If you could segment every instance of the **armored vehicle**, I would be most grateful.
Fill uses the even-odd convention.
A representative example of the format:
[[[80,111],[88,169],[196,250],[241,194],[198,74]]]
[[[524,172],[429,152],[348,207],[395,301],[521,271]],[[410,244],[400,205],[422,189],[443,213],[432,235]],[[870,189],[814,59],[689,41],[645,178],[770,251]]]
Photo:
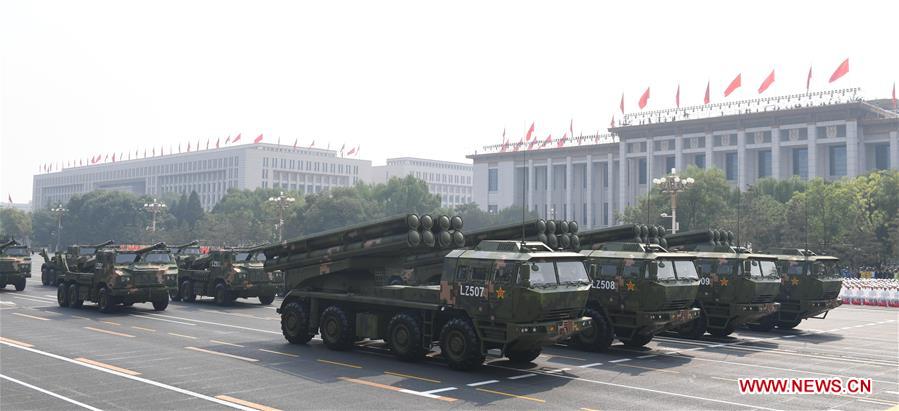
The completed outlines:
[[[777,272],[775,256],[753,253],[742,247],[733,244],[734,233],[722,230],[699,230],[665,236],[669,247],[679,249],[695,256],[695,263],[699,277],[699,290],[693,306],[701,310],[700,317],[685,324],[676,330],[682,335],[690,338],[698,338],[707,333],[718,337],[730,335],[737,327],[774,313],[779,309],[780,304],[775,301],[780,285],[780,277]]]
[[[230,249],[216,250],[190,261],[189,267],[183,267],[179,269],[178,280],[180,284],[180,296],[183,301],[192,302],[196,300],[197,295],[204,296],[213,296],[216,303],[220,305],[225,305],[231,303],[237,298],[246,298],[257,297],[262,305],[270,305],[274,300],[280,278],[264,269],[265,256],[260,248],[249,249]]]
[[[842,304],[838,296],[842,286],[842,282],[837,265],[839,260],[835,257],[818,255],[809,250],[801,249],[776,248],[764,251],[768,254],[776,256],[778,270],[781,277],[780,291],[775,300],[782,305],[777,313],[759,319],[756,323],[750,324],[752,330],[767,331],[776,326],[783,329],[791,329],[797,326],[803,319],[812,318],[822,314],[824,318],[828,312]]]
[[[7,284],[11,284],[15,286],[16,291],[23,291],[26,286],[26,279],[31,277],[31,260],[30,251],[27,247],[20,245],[14,240],[0,244],[0,288],[5,288]]]
[[[73,245],[68,247],[65,253],[57,253],[51,258],[48,254],[46,249],[41,250],[40,255],[44,258],[44,262],[41,267],[42,285],[58,285],[68,268],[79,272],[78,265],[92,259],[97,251],[109,247],[114,243],[110,240],[102,243],[91,245]]]
[[[163,242],[134,251],[122,251],[110,249],[103,249],[97,252],[95,256],[77,265],[77,271],[67,270],[58,287],[57,298],[60,307],[80,308],[85,300],[97,303],[101,312],[111,312],[120,304],[128,305],[144,302],[151,302],[155,311],[165,310],[170,299],[164,280],[165,269],[160,266],[141,264],[140,260],[143,255],[152,251],[166,248]],[[66,259],[61,259],[62,263],[66,265]]]
[[[309,236],[266,248],[266,270],[283,270],[288,291],[279,310],[283,335],[293,344],[307,343],[319,329],[325,346],[338,350],[348,349],[357,341],[365,338],[384,340],[398,358],[410,361],[422,359],[436,344],[452,369],[468,370],[482,365],[488,349],[498,349],[513,362],[528,362],[537,357],[544,346],[569,337],[590,325],[590,319],[581,316],[589,291],[589,280],[583,265],[584,257],[576,253],[555,252],[540,242],[482,241],[473,250],[457,249],[465,246],[461,218],[410,214]]]

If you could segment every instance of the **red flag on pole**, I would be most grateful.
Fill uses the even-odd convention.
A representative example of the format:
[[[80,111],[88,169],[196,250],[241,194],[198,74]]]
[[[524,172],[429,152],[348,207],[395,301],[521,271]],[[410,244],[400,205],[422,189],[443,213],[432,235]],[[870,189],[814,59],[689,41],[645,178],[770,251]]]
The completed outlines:
[[[638,105],[641,110],[645,108],[648,102],[648,100],[650,96],[650,89],[648,86],[645,92],[644,92],[639,100]]]
[[[238,142],[241,138],[241,133],[240,133],[230,142],[234,143]]]
[[[340,149],[340,154],[342,158],[344,155],[345,143],[343,143]]]
[[[570,119],[570,124],[569,131],[571,136],[573,137],[574,133],[573,132],[573,119],[574,118]]]
[[[552,140],[552,136],[550,133],[543,142],[540,147],[541,148],[542,148],[549,144]]]
[[[704,104],[706,104],[706,105],[710,103],[710,82],[711,81],[707,82],[707,87],[704,96]]]
[[[538,141],[537,138],[534,138],[528,145],[527,150],[531,150],[536,145]]]
[[[729,84],[724,93],[724,97],[728,97],[731,93],[741,86],[741,74],[738,74],[730,84]]]
[[[229,143],[231,138],[229,134],[226,139],[225,142],[226,146]]]
[[[615,120],[614,115],[613,115],[610,122],[610,128],[614,128],[615,126]]]
[[[504,139],[501,145],[501,147],[500,152],[506,152],[508,148],[508,141]],[[351,154],[353,151],[355,150],[351,150]],[[350,154],[349,152],[348,155]]]
[[[350,149],[347,153],[348,156],[353,154],[358,150],[356,149],[358,148],[354,147]]]
[[[771,73],[767,76],[760,86],[758,90],[758,94],[761,94],[769,88],[771,84],[775,81],[775,71],[776,70],[772,69]]]
[[[811,65],[808,72],[806,88],[808,93],[810,89],[810,82],[812,78],[812,67]]]
[[[360,151],[361,147],[362,146],[357,145],[355,154],[357,157]]]
[[[191,145],[189,141],[187,144],[187,149],[185,150],[189,153],[191,149]]]
[[[513,147],[513,152],[517,152],[522,146],[524,142],[524,139],[523,139]]]
[[[295,141],[293,145],[293,148],[296,149],[297,147],[298,142],[298,138],[296,139],[295,140]]]
[[[892,105],[895,110],[897,107],[897,103],[896,86],[895,82],[894,82],[892,90]]]
[[[207,139],[206,148],[208,150],[210,145],[210,141],[211,140]]]
[[[678,84],[675,98],[676,102],[676,107],[679,108],[680,108],[680,85]]]
[[[564,133],[562,138],[557,142],[557,148],[560,148],[564,146],[567,141],[568,136],[566,131],[566,133]]]
[[[530,141],[534,132],[535,128],[535,122],[532,122],[532,123],[527,132],[525,141]]]
[[[215,146],[215,147],[217,150],[220,146],[220,137],[218,137]]]
[[[315,140],[312,140],[312,141],[309,146],[309,148],[311,148],[315,146]]]
[[[8,200],[11,205],[13,202],[11,195],[11,193],[8,193]]]
[[[260,143],[263,139],[263,134],[261,134],[255,138],[253,143],[256,144]]]
[[[620,110],[623,115],[624,113],[624,93],[622,93],[622,95],[620,103]]]
[[[830,78],[828,83],[831,83],[837,80],[847,74],[849,70],[849,62],[848,58],[842,62],[834,72]]]

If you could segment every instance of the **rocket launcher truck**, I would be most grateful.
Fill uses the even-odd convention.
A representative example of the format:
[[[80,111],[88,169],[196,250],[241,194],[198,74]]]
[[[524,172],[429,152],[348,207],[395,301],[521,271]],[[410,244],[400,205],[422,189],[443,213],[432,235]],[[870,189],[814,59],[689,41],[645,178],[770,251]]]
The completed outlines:
[[[262,305],[269,305],[274,301],[276,293],[282,280],[278,272],[265,271],[264,266],[265,256],[262,252],[263,247],[253,247],[249,248],[231,248],[216,250],[191,260],[179,269],[178,279],[181,299],[186,302],[194,302],[198,296],[212,296],[217,305],[228,305],[238,298],[247,298],[256,297]]]
[[[325,345],[336,350],[350,349],[356,341],[367,338],[383,340],[398,358],[410,361],[421,359],[436,345],[452,369],[469,370],[482,364],[489,349],[498,349],[513,362],[529,362],[540,354],[542,347],[568,337],[589,326],[590,319],[581,316],[589,291],[589,283],[580,254],[553,251],[542,243],[534,242],[482,240],[472,249],[466,249],[461,218],[408,214],[304,237],[266,248],[266,271],[282,270],[287,293],[279,310],[283,335],[292,344],[305,344],[319,331]]]
[[[79,264],[83,264],[94,257],[97,251],[109,247],[115,243],[111,240],[100,243],[91,245],[71,245],[62,253],[57,253],[51,258],[48,254],[46,249],[42,249],[40,254],[44,259],[41,269],[41,279],[43,285],[49,285],[58,286],[68,268],[76,269]]]

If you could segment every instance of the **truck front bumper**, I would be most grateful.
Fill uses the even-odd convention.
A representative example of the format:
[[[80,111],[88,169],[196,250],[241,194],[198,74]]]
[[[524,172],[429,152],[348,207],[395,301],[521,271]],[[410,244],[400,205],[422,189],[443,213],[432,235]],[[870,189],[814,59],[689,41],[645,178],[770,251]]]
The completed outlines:
[[[738,318],[736,326],[738,325],[756,320],[776,312],[780,309],[781,304],[776,302],[770,303],[744,304],[734,304],[732,310],[732,315]]]
[[[31,277],[30,273],[14,272],[5,272],[0,274],[0,283],[8,284],[12,284],[22,279]]]
[[[800,305],[801,315],[802,319],[813,317],[842,305],[842,300],[837,298],[835,299],[813,300],[801,300]]]
[[[687,309],[664,311],[648,312],[639,312],[636,317],[637,327],[641,333],[646,334],[651,333],[655,334],[675,327],[699,318],[701,310],[697,308],[687,308]]]
[[[578,333],[587,328],[592,327],[592,319],[589,317],[582,317],[573,319],[556,321],[529,323],[511,323],[506,325],[506,333],[508,341],[514,341],[511,345],[526,345],[535,347],[550,344],[566,338]]]
[[[110,289],[110,296],[123,303],[134,303],[151,302],[169,298],[169,292],[166,286],[160,285],[159,286],[143,287],[138,286],[134,287],[114,288]]]

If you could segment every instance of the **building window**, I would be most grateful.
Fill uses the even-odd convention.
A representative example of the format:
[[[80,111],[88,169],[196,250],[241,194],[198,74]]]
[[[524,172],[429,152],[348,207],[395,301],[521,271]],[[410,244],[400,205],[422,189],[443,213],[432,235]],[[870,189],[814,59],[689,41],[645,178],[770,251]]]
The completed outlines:
[[[792,150],[792,175],[800,176],[803,180],[808,178],[808,152],[806,148],[796,148]]]
[[[488,169],[488,191],[493,192],[498,191],[498,169]]]
[[[758,178],[768,177],[772,176],[772,155],[770,149],[765,151],[758,151]]]
[[[725,153],[725,166],[726,178],[728,181],[732,181],[736,180],[737,176],[738,161],[737,160],[737,153]]]
[[[838,177],[847,175],[846,152],[846,145],[829,146],[829,154],[830,176]]]
[[[665,158],[665,163],[666,167],[664,171],[665,171],[666,174],[676,167],[676,163],[675,158],[674,156],[669,156]]]
[[[874,166],[875,170],[888,170],[891,166],[889,159],[889,144],[887,143],[885,144],[878,144],[874,145]]]
[[[647,162],[645,158],[638,159],[638,184],[646,184],[647,178]]]
[[[694,158],[694,165],[699,168],[702,169],[706,168],[706,159],[704,154],[696,154]]]

